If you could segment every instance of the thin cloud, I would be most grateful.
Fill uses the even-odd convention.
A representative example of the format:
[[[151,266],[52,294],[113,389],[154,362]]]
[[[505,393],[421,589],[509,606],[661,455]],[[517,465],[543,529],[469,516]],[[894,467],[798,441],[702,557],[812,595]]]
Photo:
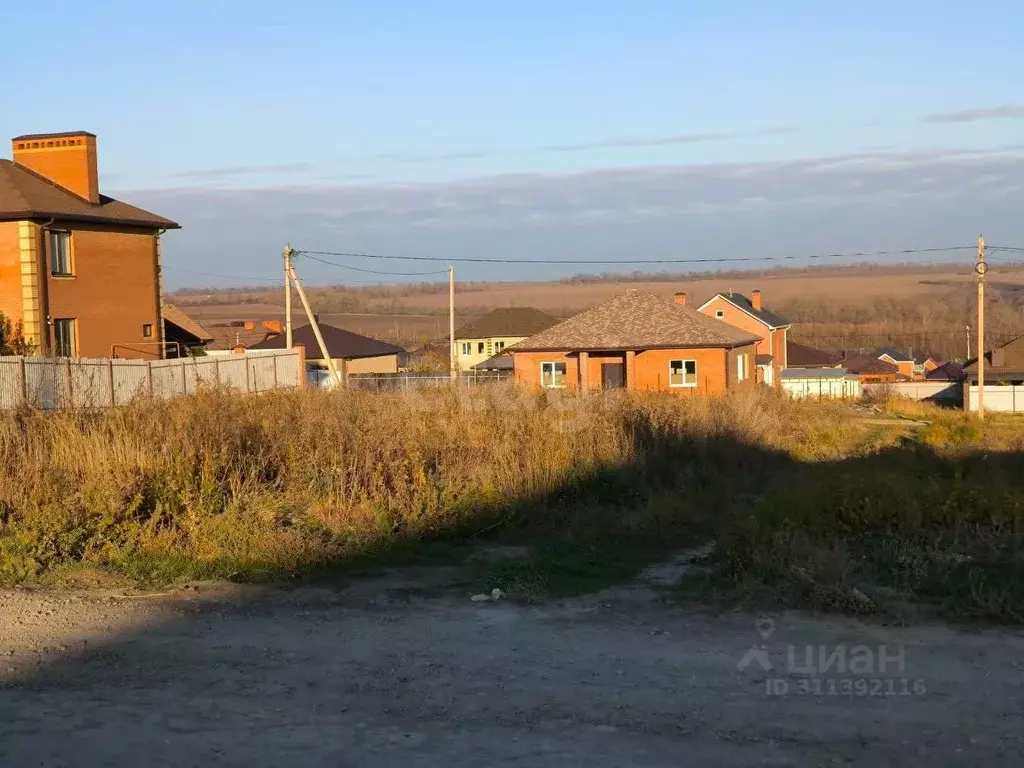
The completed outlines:
[[[211,169],[205,169],[186,171],[172,174],[170,178],[193,179],[213,179],[261,174],[282,174],[304,172],[312,170],[313,166],[308,163],[243,166],[236,166]]]
[[[1014,105],[1003,105],[989,108],[976,108],[956,111],[937,113],[926,116],[925,121],[935,123],[966,123],[997,119],[1024,119],[1024,106]]]

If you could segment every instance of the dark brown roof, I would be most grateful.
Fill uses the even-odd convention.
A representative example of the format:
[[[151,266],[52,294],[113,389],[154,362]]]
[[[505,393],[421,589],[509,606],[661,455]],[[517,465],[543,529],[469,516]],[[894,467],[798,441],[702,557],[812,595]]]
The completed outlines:
[[[491,357],[484,361],[473,366],[472,369],[480,371],[497,370],[514,370],[514,362],[512,356],[508,354],[503,353]]]
[[[0,220],[16,220],[50,218],[79,221],[90,221],[138,226],[160,229],[177,229],[180,225],[168,219],[120,201],[101,195],[99,203],[93,204],[38,174],[7,159],[0,159]]]
[[[405,350],[397,346],[328,325],[320,322],[319,326],[328,352],[333,359],[353,359],[395,354],[404,354]],[[304,325],[293,330],[293,344],[305,346],[307,360],[322,360],[320,349],[311,325]],[[251,349],[284,349],[286,344],[285,334],[281,333],[269,337],[264,340],[249,347]]]
[[[896,362],[915,362],[914,357],[908,353],[890,346],[885,346],[876,349],[870,354],[874,357],[880,358],[884,355],[889,357]]]
[[[1010,341],[993,350],[986,353],[986,380],[992,374],[1002,371],[1012,371],[1017,372],[1024,371],[1024,335]],[[973,358],[963,365],[964,373],[977,375],[977,358]]]
[[[207,343],[213,341],[214,336],[193,319],[176,306],[169,303],[164,303],[163,308],[163,315],[166,322],[175,325],[183,331],[193,336],[202,342]]]
[[[646,292],[630,291],[609,301],[581,313],[506,349],[512,351],[545,350],[630,350],[660,348],[734,347],[755,342],[759,337],[709,317],[694,309]]]
[[[842,359],[840,355],[811,347],[791,340],[787,340],[787,366],[795,368],[832,368],[838,366]]]
[[[925,380],[942,381],[962,381],[965,377],[964,369],[959,363],[953,362],[947,362],[926,373]]]
[[[843,359],[842,365],[849,373],[858,374],[892,374],[894,375],[898,373],[898,366],[868,355],[858,354],[854,354]]]
[[[455,334],[455,339],[475,339],[501,337],[530,336],[552,327],[559,320],[541,311],[530,307],[507,307],[494,310],[460,327]]]

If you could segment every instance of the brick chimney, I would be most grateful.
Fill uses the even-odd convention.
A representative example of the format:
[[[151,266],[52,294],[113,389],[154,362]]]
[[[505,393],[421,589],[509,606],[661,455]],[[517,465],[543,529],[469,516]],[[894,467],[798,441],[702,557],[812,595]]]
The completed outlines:
[[[755,311],[762,311],[762,298],[760,289],[756,289],[751,292],[751,302],[752,306]]]
[[[37,134],[20,136],[12,139],[12,158],[14,162],[42,176],[93,204],[99,204],[97,152],[96,135],[87,132],[80,131],[67,133]]]
[[[674,299],[675,303],[681,306],[686,306],[688,298],[686,292],[678,292],[674,294]]]

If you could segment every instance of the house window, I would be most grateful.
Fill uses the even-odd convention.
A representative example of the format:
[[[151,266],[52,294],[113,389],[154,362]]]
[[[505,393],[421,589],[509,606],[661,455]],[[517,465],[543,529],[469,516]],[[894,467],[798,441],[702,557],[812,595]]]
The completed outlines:
[[[739,355],[737,358],[737,381],[744,381],[747,377],[747,355]]]
[[[724,310],[718,309],[720,310],[716,310],[715,315],[716,319],[724,319],[725,314]]]
[[[76,323],[75,319],[53,319],[54,335],[54,354],[58,357],[74,357],[76,353]]]
[[[143,338],[152,338],[153,334],[153,324],[148,323],[143,325]]]
[[[669,382],[671,387],[695,387],[697,384],[697,365],[695,360],[672,360],[669,364],[670,369]]]
[[[471,342],[461,342],[461,355],[467,356],[471,354]]]
[[[70,232],[51,231],[48,238],[49,242],[51,274],[55,276],[72,276],[72,271],[70,241]]]
[[[478,342],[477,346],[477,350],[478,354],[484,354],[485,349],[485,345],[484,342]]]
[[[550,388],[564,388],[566,385],[566,363],[562,362],[543,362],[541,365],[541,383],[543,387]]]
[[[506,345],[507,344],[503,341],[499,341],[495,342],[495,348],[496,352],[502,352]]]

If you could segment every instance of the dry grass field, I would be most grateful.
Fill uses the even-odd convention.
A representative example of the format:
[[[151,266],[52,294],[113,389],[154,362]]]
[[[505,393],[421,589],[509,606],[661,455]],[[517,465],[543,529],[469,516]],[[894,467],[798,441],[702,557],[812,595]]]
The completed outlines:
[[[1024,442],[1016,419],[993,418],[982,424],[967,414],[914,404],[912,426],[900,426],[901,406],[885,404],[895,427],[868,424],[849,406],[791,401],[775,392],[750,390],[715,399],[650,396],[562,397],[499,386],[393,394],[309,391],[245,397],[215,390],[169,402],[142,402],[108,412],[15,413],[0,418],[0,584],[73,582],[91,571],[149,586],[196,578],[282,580],[374,557],[387,559],[431,545],[511,540],[537,546],[533,556],[498,565],[488,578],[514,596],[589,589],[625,578],[667,550],[705,541],[714,543],[713,577],[697,587],[706,595],[725,589],[775,595],[789,603],[845,610],[881,609],[891,599],[923,601],[950,615],[1024,621],[1024,573],[1019,555],[1024,517],[1018,489]]]

